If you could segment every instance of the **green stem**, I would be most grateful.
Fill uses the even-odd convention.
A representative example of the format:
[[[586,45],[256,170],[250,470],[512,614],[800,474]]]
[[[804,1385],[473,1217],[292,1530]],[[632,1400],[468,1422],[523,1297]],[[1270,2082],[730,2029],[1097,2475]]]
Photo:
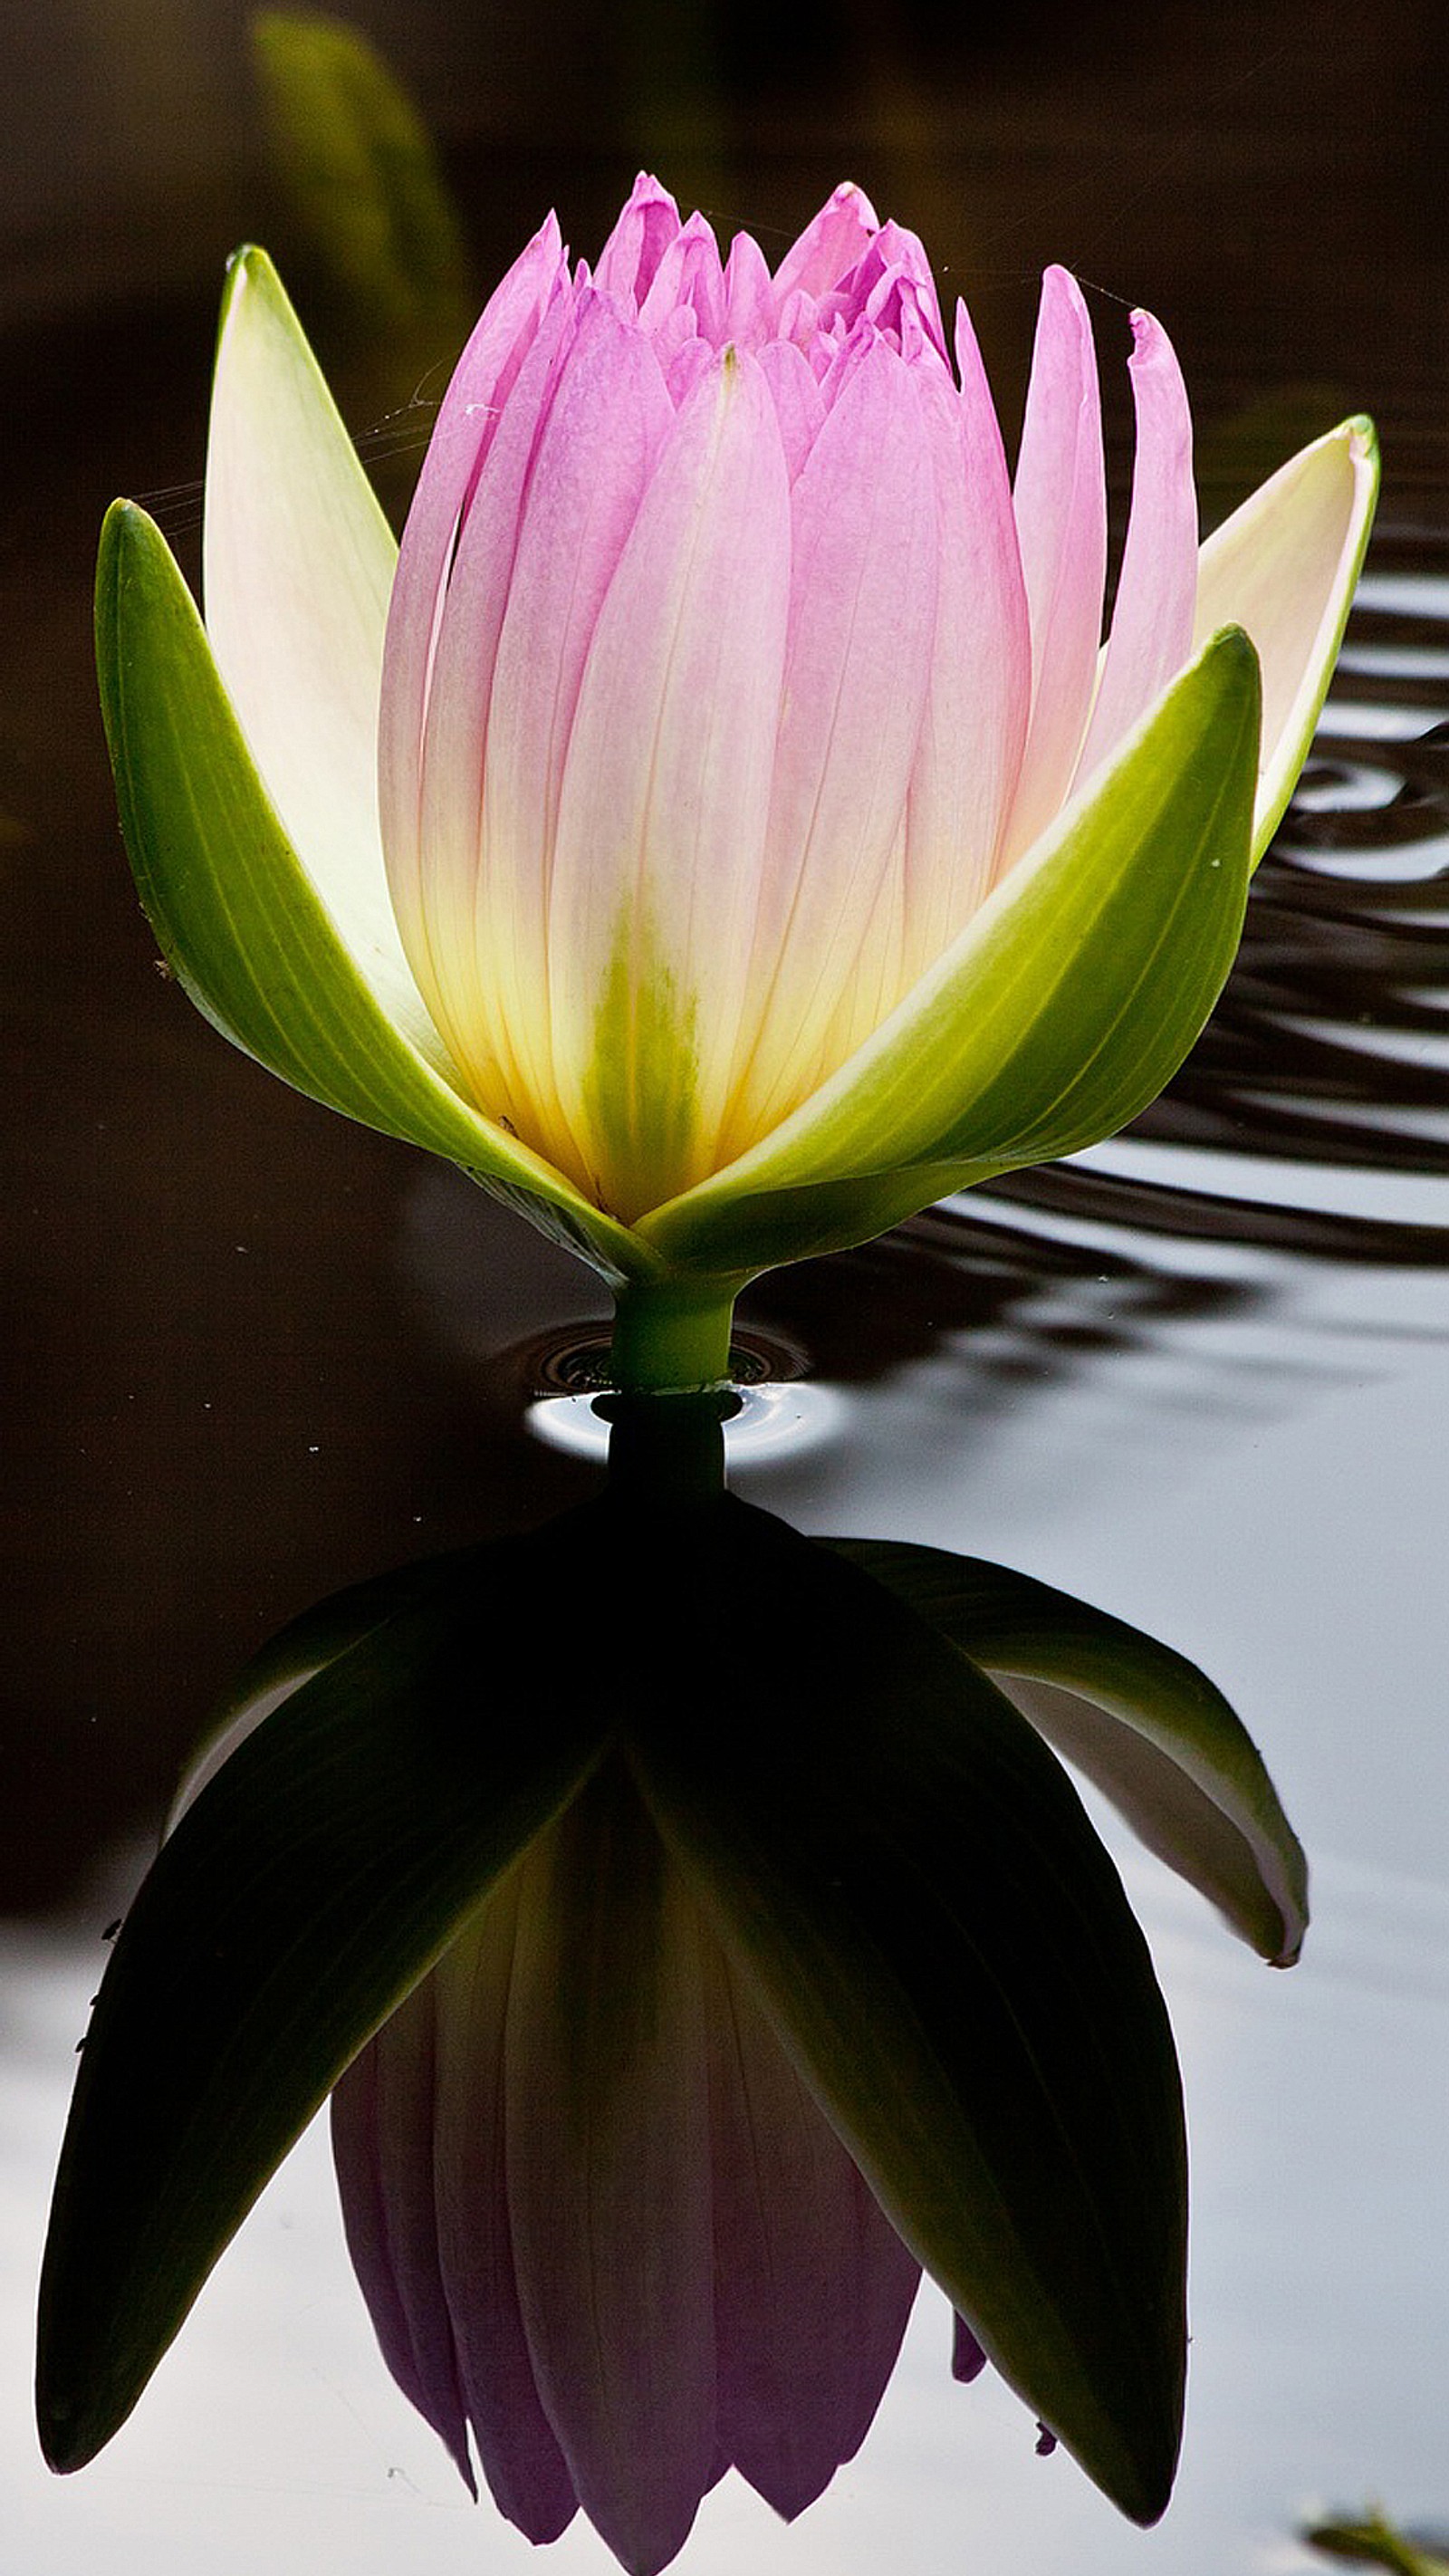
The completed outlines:
[[[730,1332],[737,1281],[662,1280],[630,1283],[617,1290],[614,1330],[608,1363],[609,1385],[623,1394],[676,1394],[723,1387],[729,1383]]]

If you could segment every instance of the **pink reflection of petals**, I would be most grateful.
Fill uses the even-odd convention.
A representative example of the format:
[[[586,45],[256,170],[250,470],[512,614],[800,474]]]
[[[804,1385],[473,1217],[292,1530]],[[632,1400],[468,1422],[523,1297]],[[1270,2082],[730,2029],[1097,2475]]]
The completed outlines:
[[[438,2249],[438,2223],[432,2181],[435,1992],[427,1981],[389,2022],[386,2047],[366,2049],[331,2097],[333,2145],[349,2249],[388,2368],[413,2405],[434,2425],[471,2492],[477,2492],[468,2449],[467,2414]]]
[[[865,2438],[896,2359],[920,2274],[714,1938],[622,1772],[603,1774],[536,1843],[344,2078],[333,2096],[334,2146],[349,2244],[389,2368],[443,2438],[469,2484],[468,2430],[497,2505],[532,2540],[556,2538],[580,2504],[631,2576],[654,2576],[682,2547],[701,2498],[733,2464],[782,2515],[801,2512]]]
[[[507,2190],[519,2294],[537,2385],[584,2511],[625,2568],[645,2576],[668,2564],[682,2546],[713,2472],[716,2442],[710,2135],[700,1928],[696,1909],[623,1775],[602,1775],[525,1857],[504,2050]]]
[[[728,2452],[750,2483],[786,2519],[802,2512],[864,2440],[894,2366],[919,2280],[919,2267],[896,2235],[788,2060],[748,1991],[720,1952],[711,1953],[711,2103],[715,2213],[715,2298],[721,2431]]]

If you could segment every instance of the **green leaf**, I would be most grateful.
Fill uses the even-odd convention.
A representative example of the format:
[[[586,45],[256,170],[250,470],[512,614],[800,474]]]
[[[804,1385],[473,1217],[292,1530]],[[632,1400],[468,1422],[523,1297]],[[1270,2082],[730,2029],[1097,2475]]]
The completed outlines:
[[[459,1092],[418,997],[402,985],[389,958],[361,959],[344,940],[267,796],[220,678],[194,604],[159,529],[134,503],[117,502],[104,523],[97,573],[97,650],[103,707],[125,838],[143,904],[178,980],[222,1033],[291,1085],[353,1118],[449,1157],[569,1240],[611,1278],[656,1274],[663,1265],[632,1235],[583,1198],[562,1175],[475,1110]]]
[[[1254,1744],[1223,1696],[1196,1665],[1132,1626],[1028,1576],[985,1562],[903,1542],[845,1539],[827,1543],[892,1590],[1002,1684],[1047,1741],[1100,1789],[1153,1852],[1214,1903],[1234,1930],[1272,1964],[1286,1966],[1298,1957],[1307,1921],[1306,1861]]]
[[[1179,2439],[1184,2374],[1185,2144],[1172,2036],[1144,1945],[1115,1873],[1059,1764],[1003,1695],[880,1584],[766,1516],[724,1503],[690,1582],[690,1629],[652,1630],[625,1742],[656,1823],[731,1951],[749,1970],[784,2043],[906,2240],[965,2316],[997,2367],[1128,2515],[1149,2522],[1167,2503]]]
[[[252,1733],[185,1814],[146,1879],[116,1943],[86,2039],[58,2177],[41,2288],[38,2405],[45,2456],[60,2470],[82,2466],[123,2422],[247,2209],[345,2066],[438,1956],[478,1900],[574,1793],[600,1756],[605,1728],[570,1666],[523,1654],[554,1619],[558,1546],[547,1536],[471,1552],[433,1598],[398,1614],[327,1665]]]
[[[1306,2528],[1301,2535],[1306,2543],[1326,2557],[1395,2571],[1395,2576],[1441,2576],[1449,2566],[1449,2541],[1421,2541],[1398,2532],[1376,2511],[1359,2523],[1337,2520]]]
[[[281,169],[318,261],[375,333],[431,336],[445,349],[456,345],[468,321],[468,268],[460,223],[424,121],[384,59],[358,30],[324,17],[263,10],[252,22],[252,39]]]
[[[1216,636],[1056,827],[1005,880],[938,964],[881,1028],[814,1097],[748,1154],[642,1221],[639,1232],[675,1265],[720,1271],[796,1258],[863,1240],[947,1191],[1074,1150],[1116,1131],[1155,1097],[1191,1047],[1222,987],[1237,948],[1249,874],[1259,715],[1257,660],[1244,634],[1232,628]]]

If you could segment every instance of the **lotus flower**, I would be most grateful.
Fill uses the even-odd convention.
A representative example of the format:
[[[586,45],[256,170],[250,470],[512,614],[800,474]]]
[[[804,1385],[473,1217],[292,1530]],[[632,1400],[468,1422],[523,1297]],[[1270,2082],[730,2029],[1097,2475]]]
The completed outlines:
[[[129,849],[160,940],[204,1010],[275,1072],[345,1112],[449,1155],[598,1265],[617,1290],[620,1382],[698,1384],[724,1373],[733,1296],[762,1267],[863,1239],[950,1189],[1099,1140],[1152,1098],[1189,1048],[1229,971],[1249,873],[1281,815],[1313,733],[1367,537],[1377,474],[1370,426],[1354,420],[1301,452],[1198,551],[1186,394],[1166,334],[1146,313],[1132,316],[1138,454],[1110,638],[1101,644],[1107,528],[1095,357],[1082,295],[1061,269],[1047,272],[1014,484],[965,309],[948,339],[922,245],[843,186],[774,270],[746,234],[722,261],[709,226],[641,178],[593,270],[571,265],[550,217],[486,307],[441,407],[399,556],[268,262],[253,250],[234,264],[220,341],[207,478],[204,633],[158,532],[129,504],[108,521],[98,592],[103,691]]]

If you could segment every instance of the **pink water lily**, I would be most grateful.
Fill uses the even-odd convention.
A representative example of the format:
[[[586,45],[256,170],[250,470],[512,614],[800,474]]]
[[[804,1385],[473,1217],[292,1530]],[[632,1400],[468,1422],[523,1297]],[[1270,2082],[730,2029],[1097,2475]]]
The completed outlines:
[[[163,945],[208,1015],[267,1065],[336,1107],[449,1155],[596,1263],[620,1295],[619,1373],[639,1383],[700,1384],[723,1372],[733,1295],[760,1268],[862,1239],[945,1192],[1110,1134],[1155,1095],[1195,1038],[1232,962],[1248,875],[1284,808],[1321,706],[1371,519],[1377,467],[1369,424],[1351,420],[1292,459],[1199,550],[1186,393],[1166,334],[1145,312],[1131,319],[1138,451],[1111,632],[1102,644],[1107,529],[1096,364],[1083,296],[1064,270],[1047,271],[1014,481],[966,310],[947,333],[922,245],[843,186],[772,270],[747,234],[722,259],[709,226],[641,177],[595,267],[571,263],[551,217],[495,291],[441,404],[399,556],[269,263],[255,251],[235,263],[219,347],[207,481],[204,634],[158,531],[129,503],[108,521],[97,600],[103,689],[131,857]]]
[[[381,830],[393,902],[413,973],[475,1101],[630,1224],[746,1155],[816,1095],[912,993],[997,886],[1190,659],[1198,610],[1197,538],[1187,400],[1167,337],[1145,313],[1134,316],[1140,466],[1112,643],[1098,672],[1108,528],[1092,340],[1080,292],[1063,270],[1048,271],[1013,507],[999,427],[964,307],[955,321],[958,386],[922,245],[842,187],[773,275],[743,234],[722,266],[711,228],[642,179],[591,277],[546,225],[493,300],[443,402],[393,585],[381,698]],[[1208,633],[1234,604],[1207,596]]]
[[[437,1967],[355,2062],[333,2096],[333,2137],[349,2243],[388,2365],[474,2486],[469,2433],[496,2504],[535,2543],[555,2539],[581,2507],[632,2576],[651,2576],[683,2546],[702,2496],[733,2464],[781,2515],[800,2513],[865,2438],[895,2361],[920,2274],[663,1848],[622,1773],[604,1774],[527,1855]]]

